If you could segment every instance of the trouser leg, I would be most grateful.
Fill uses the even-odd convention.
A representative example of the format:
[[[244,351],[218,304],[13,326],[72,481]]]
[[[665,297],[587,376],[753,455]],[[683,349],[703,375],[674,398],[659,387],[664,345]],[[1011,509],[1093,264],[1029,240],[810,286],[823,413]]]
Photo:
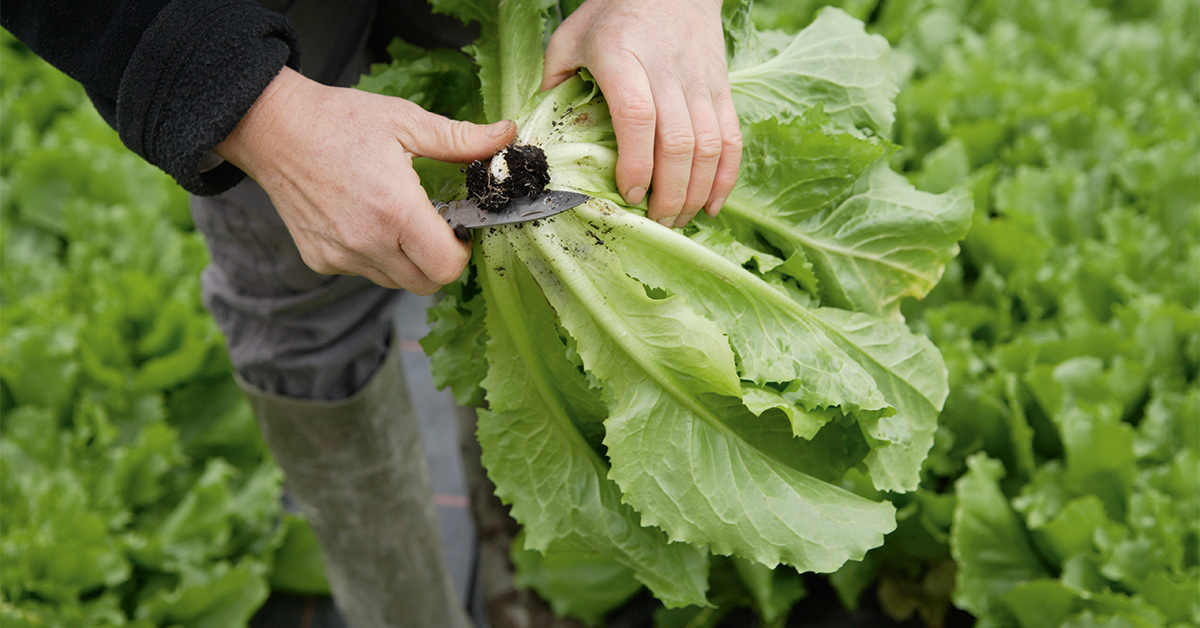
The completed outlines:
[[[209,243],[212,260],[202,279],[205,303],[226,336],[231,359],[250,398],[270,449],[284,472],[289,491],[308,516],[321,543],[336,604],[353,628],[461,628],[470,624],[456,597],[444,564],[424,453],[395,350],[389,350],[394,302],[398,295],[359,277],[318,275],[307,268],[265,193],[249,180],[221,197],[192,199],[193,217]]]
[[[210,248],[211,262],[203,276],[204,301],[225,335],[232,363],[251,401],[269,447],[286,476],[289,491],[307,515],[321,543],[336,604],[353,628],[462,628],[469,624],[444,566],[424,452],[395,351],[389,350],[394,302],[398,295],[359,277],[317,275],[306,267],[266,193],[250,180],[217,198],[192,198],[193,215]],[[351,85],[367,67],[366,40],[376,8],[376,0],[261,0],[264,5],[284,13],[299,31],[303,73],[326,84]]]
[[[424,452],[402,377],[399,353],[393,349],[368,384],[350,398],[336,401],[299,400],[248,390],[249,397],[269,447],[286,474],[289,491],[301,505],[325,552],[328,577],[336,602],[347,622],[354,628],[395,627],[461,628],[469,625],[444,566]]]

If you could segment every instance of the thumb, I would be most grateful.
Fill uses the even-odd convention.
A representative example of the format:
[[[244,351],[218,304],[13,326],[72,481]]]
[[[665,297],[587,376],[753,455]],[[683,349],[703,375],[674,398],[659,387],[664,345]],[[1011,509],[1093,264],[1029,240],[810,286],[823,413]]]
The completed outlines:
[[[479,125],[464,121],[457,121],[419,109],[416,115],[409,117],[411,123],[401,130],[402,138],[406,138],[405,145],[415,155],[432,158],[439,161],[460,163],[489,158],[499,150],[513,141],[516,136],[516,124],[509,120],[502,121],[487,125]]]

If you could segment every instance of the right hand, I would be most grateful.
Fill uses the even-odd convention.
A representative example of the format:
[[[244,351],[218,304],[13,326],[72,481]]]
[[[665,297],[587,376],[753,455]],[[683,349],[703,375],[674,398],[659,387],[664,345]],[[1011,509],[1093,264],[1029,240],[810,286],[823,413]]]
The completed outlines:
[[[460,242],[429,200],[411,163],[417,155],[451,163],[485,159],[515,139],[515,124],[505,121],[483,126],[437,116],[404,99],[321,85],[285,67],[234,130],[214,151],[252,177],[267,192],[288,229],[305,263],[317,273],[362,275],[383,286],[428,295],[459,277],[470,257],[470,244]]]

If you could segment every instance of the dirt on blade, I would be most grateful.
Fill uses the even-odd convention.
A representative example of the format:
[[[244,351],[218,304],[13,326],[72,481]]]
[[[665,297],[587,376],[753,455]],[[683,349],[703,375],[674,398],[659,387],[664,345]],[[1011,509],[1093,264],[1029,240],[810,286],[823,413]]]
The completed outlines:
[[[490,212],[501,212],[513,198],[538,198],[549,184],[548,162],[542,149],[534,145],[519,145],[513,144],[500,151],[488,161],[475,161],[464,168],[469,197],[476,200],[481,208]],[[495,160],[503,160],[503,164],[494,164]]]

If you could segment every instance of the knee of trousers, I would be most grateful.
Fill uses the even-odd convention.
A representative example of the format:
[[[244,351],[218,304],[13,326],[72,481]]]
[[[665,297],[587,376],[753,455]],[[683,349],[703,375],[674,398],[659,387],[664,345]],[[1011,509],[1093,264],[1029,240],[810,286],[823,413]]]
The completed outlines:
[[[304,399],[341,399],[351,395],[366,383],[384,360],[392,334],[394,304],[400,292],[384,288],[362,277],[321,275],[308,268],[265,192],[250,180],[218,197],[193,197],[191,204],[194,221],[209,245],[210,261],[202,276],[202,299],[224,335],[232,365],[245,382],[266,393]]]

